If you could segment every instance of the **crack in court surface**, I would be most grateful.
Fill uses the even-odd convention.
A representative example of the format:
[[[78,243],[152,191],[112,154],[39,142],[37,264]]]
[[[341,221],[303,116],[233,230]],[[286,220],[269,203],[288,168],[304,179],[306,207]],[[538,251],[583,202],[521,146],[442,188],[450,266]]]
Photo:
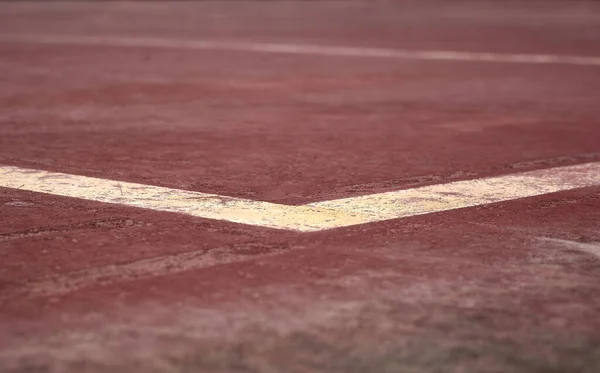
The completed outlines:
[[[196,217],[264,227],[302,232],[311,232],[440,212],[536,196],[563,191],[600,185],[600,161],[582,164],[544,169],[493,177],[460,181],[401,190],[325,201],[294,206],[149,185],[10,166],[0,166],[0,187],[22,190],[33,192],[187,215]]]

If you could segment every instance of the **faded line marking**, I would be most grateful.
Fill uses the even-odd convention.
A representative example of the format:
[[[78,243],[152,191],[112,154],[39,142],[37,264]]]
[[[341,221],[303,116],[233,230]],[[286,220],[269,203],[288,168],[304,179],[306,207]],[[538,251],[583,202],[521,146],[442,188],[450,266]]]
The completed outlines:
[[[18,189],[61,196],[189,215],[198,217],[272,228],[309,232],[439,212],[547,194],[567,190],[600,185],[600,162],[590,163],[532,171],[496,177],[461,181],[409,189],[293,206],[141,184],[121,182],[96,178],[8,166],[0,167],[0,187]]]
[[[78,35],[18,34],[0,34],[0,41],[9,42],[21,42],[45,44],[55,44],[93,46],[140,47],[199,50],[219,50],[267,53],[354,57],[408,59],[451,61],[467,61],[509,63],[544,64],[558,64],[600,66],[600,56],[588,56],[545,54],[520,54],[431,50],[410,50],[383,48],[328,46],[297,44],[269,43],[234,41],[196,40],[184,40],[142,37]]]
[[[115,283],[170,275],[217,265],[244,261],[252,258],[256,258],[256,254],[241,254],[234,251],[237,246],[246,250],[253,247],[254,243],[243,244],[210,249],[193,251],[139,260],[128,263],[110,265],[79,270],[26,283],[3,292],[2,298],[29,297],[41,297],[56,296],[68,293],[91,286],[103,286]],[[261,253],[261,258],[275,255],[292,250],[301,249],[301,247],[284,247],[271,250],[265,253]]]
[[[600,243],[593,244],[591,243],[584,243],[575,241],[545,237],[538,237],[538,240],[551,243],[557,244],[563,247],[575,250],[584,252],[591,255],[595,256],[600,259]]]

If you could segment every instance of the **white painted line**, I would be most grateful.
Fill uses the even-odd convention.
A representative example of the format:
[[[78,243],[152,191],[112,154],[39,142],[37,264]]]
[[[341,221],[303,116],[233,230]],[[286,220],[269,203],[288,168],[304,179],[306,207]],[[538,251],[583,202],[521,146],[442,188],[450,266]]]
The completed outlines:
[[[165,48],[172,49],[238,51],[264,53],[291,54],[351,57],[404,59],[435,60],[448,61],[466,61],[508,63],[543,64],[556,64],[600,66],[600,56],[588,56],[549,54],[522,54],[456,51],[444,50],[411,50],[382,48],[330,46],[298,44],[268,43],[239,41],[199,40],[185,40],[145,37],[79,35],[45,34],[6,34],[0,34],[0,41],[8,42],[92,46]]]
[[[312,231],[349,225],[359,224],[368,219],[354,214],[327,210],[313,207],[291,206],[176,189],[74,175],[4,166],[0,168],[0,187],[11,188],[62,196],[168,212],[179,213],[197,217],[220,220],[265,227],[303,231]]]
[[[0,166],[0,187],[18,189],[54,195],[162,211],[184,214],[192,216],[271,228],[310,232],[451,210],[547,194],[567,190],[600,185],[600,162],[547,169],[489,178],[461,181],[409,189],[293,206],[141,184],[131,183],[60,173],[6,166]]]
[[[600,185],[600,162],[540,170],[489,178],[461,181],[409,189],[334,200],[309,204],[307,206],[329,209],[341,212],[364,214],[374,217],[378,220],[385,220],[432,213],[523,198],[596,185]]]

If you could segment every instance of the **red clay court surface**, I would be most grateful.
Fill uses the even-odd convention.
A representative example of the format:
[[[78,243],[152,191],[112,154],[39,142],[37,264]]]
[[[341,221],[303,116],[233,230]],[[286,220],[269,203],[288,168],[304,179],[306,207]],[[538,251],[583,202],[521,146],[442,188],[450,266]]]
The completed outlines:
[[[310,203],[439,184],[600,162],[600,4],[592,2],[449,2],[254,2],[138,2],[0,3],[0,165],[158,186],[298,206]],[[596,185],[472,207],[313,232],[276,229],[29,191],[24,188],[0,188],[0,372],[47,372],[600,372],[600,174]],[[443,60],[418,52],[450,51]]]

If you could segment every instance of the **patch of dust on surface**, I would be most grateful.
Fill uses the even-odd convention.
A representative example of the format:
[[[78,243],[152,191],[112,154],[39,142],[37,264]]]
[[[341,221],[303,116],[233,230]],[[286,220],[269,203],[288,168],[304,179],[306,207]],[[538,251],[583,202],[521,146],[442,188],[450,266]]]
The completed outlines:
[[[562,313],[551,313],[571,301],[561,298],[565,292],[569,294],[590,290],[590,285],[573,282],[555,290],[552,282],[547,279],[540,281],[524,272],[493,283],[466,277],[428,279],[406,276],[392,270],[384,271],[361,271],[334,279],[319,279],[309,284],[269,285],[240,294],[235,301],[224,301],[202,304],[192,300],[173,304],[145,303],[120,309],[115,316],[97,315],[41,335],[24,334],[15,336],[11,345],[0,351],[0,371],[8,373],[43,372],[147,372],[151,373],[190,372],[325,372],[329,373],[396,372],[596,372],[600,371],[600,337],[596,334],[572,327],[573,320],[588,317],[599,310],[585,304]]]
[[[557,246],[562,249],[579,251],[600,259],[600,242],[582,242],[570,240],[554,238],[546,237],[539,237],[538,240],[552,246]]]

